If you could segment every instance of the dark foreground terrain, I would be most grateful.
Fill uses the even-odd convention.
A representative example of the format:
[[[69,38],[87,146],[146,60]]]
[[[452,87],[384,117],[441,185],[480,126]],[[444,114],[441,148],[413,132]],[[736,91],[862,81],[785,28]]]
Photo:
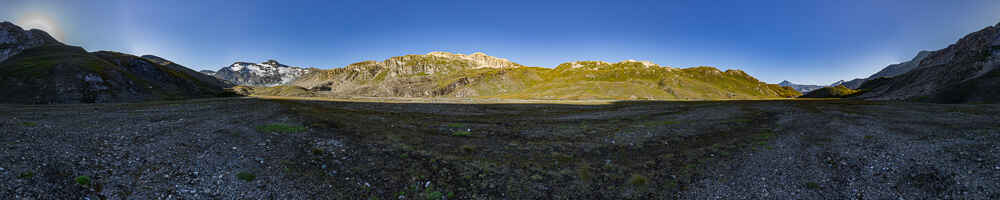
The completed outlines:
[[[890,102],[826,101],[629,102],[583,105],[532,103],[425,103],[402,101],[391,103],[234,98],[133,104],[34,105],[0,105],[0,196],[16,199],[484,199],[940,199],[999,199],[1000,191],[1000,105],[948,105]]]

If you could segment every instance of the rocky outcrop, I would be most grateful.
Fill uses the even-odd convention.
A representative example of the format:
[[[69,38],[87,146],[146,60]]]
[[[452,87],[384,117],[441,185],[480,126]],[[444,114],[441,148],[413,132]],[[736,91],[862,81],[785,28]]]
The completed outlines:
[[[244,62],[236,62],[213,73],[213,76],[237,85],[254,86],[274,86],[287,84],[308,73],[312,70],[303,68],[284,65],[274,60],[269,60],[259,64]]]
[[[6,22],[0,22],[0,63],[10,57],[15,55],[26,49],[47,45],[63,45],[45,32],[37,29],[28,30],[24,30],[20,27],[12,23],[4,21]]]
[[[985,103],[1000,102],[1000,91],[995,89],[1000,87],[1000,73],[997,69],[1000,64],[1000,24],[998,24],[967,35],[952,45],[940,50],[930,53],[908,72],[890,77],[880,77],[865,82],[859,89],[868,90],[857,98],[880,100],[914,100],[945,103],[961,103],[978,102]]]

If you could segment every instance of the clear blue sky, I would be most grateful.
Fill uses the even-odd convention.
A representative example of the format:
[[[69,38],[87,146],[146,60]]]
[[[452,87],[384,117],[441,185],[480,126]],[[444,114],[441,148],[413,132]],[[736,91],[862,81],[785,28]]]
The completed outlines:
[[[676,67],[715,66],[724,69],[741,69],[764,81],[775,83],[785,79],[800,83],[827,84],[837,80],[868,76],[888,64],[910,59],[921,49],[933,50],[945,47],[966,34],[1000,22],[1000,0],[860,0],[856,1],[798,0],[776,1],[546,1],[542,0],[472,1],[378,1],[374,0],[330,1],[150,1],[2,0],[0,20],[50,29],[64,42],[91,50],[110,50],[136,54],[154,54],[195,69],[217,69],[237,61],[260,62],[270,58],[294,66],[325,68],[340,67],[363,60],[381,60],[393,56],[441,51],[461,53],[482,52],[532,66],[553,67],[563,62],[578,60],[618,61],[628,59],[647,60]]]

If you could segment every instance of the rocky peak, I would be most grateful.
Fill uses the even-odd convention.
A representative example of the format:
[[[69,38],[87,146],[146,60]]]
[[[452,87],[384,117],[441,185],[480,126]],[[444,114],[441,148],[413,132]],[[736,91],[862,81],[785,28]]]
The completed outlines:
[[[650,61],[640,61],[632,59],[628,59],[630,60],[626,60],[618,63],[620,63],[637,62],[642,64],[647,67],[659,67],[661,66]],[[665,66],[663,67],[668,68],[670,68],[671,67]]]
[[[473,68],[508,68],[521,67],[521,65],[510,61],[508,59],[493,57],[481,52],[476,52],[468,55],[451,53],[449,52],[431,52],[425,55],[465,60],[472,61],[474,65]]]
[[[274,66],[284,66],[282,65],[277,61],[272,59],[270,59],[260,64]]]
[[[0,62],[1,62],[12,56],[17,54],[26,49],[47,45],[64,45],[42,30],[35,29],[29,30],[25,30],[18,26],[12,23],[4,21],[5,22],[0,22]]]
[[[284,65],[275,60],[271,59],[259,64],[247,62],[235,62],[228,67],[224,67],[212,75],[220,79],[226,80],[239,85],[258,86],[273,86],[287,84],[312,70]]]

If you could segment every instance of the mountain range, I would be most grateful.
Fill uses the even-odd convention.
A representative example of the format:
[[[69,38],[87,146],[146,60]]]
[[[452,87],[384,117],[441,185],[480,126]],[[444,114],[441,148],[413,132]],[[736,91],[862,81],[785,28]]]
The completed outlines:
[[[858,89],[864,91],[857,98],[872,100],[911,100],[944,103],[994,103],[1000,101],[1000,73],[997,66],[1000,65],[1000,23],[967,35],[948,47],[927,54],[914,59],[918,62],[911,62],[907,72],[891,76],[878,77],[865,82]]]
[[[8,22],[1,22],[0,27],[0,88],[0,102],[37,104],[60,103],[135,102],[139,101],[180,99],[225,96],[231,94],[223,89],[232,86],[218,79],[205,75],[156,56],[137,56],[109,51],[87,52],[83,48],[60,43],[43,31],[37,30],[24,30],[20,27]]]
[[[554,68],[529,67],[501,58],[492,57],[480,52],[467,55],[442,52],[432,52],[424,55],[410,55],[393,57],[382,61],[363,61],[340,68],[321,70],[306,74],[289,84],[285,89],[305,92],[293,92],[299,95],[341,97],[359,96],[382,97],[467,97],[533,99],[751,99],[793,97],[801,94],[791,88],[761,82],[738,69],[723,71],[710,67],[698,67],[682,69],[662,66],[646,61],[629,60],[615,63],[596,61],[581,61],[564,63]]]
[[[24,30],[8,21],[0,24],[0,89],[0,102],[21,103],[74,103],[127,102],[212,97],[233,95],[225,89],[237,85],[231,91],[246,95],[312,96],[325,97],[458,97],[532,99],[753,99],[804,97],[844,97],[873,100],[911,100],[948,103],[991,103],[1000,98],[995,88],[1000,85],[1000,71],[996,70],[1000,62],[1000,25],[988,27],[968,35],[946,48],[935,51],[922,51],[909,61],[888,66],[869,77],[835,83],[832,87],[822,89],[818,86],[794,84],[786,80],[777,85],[762,82],[740,70],[722,70],[712,67],[675,68],[646,61],[627,60],[619,62],[589,61],[565,62],[553,68],[531,67],[481,53],[463,54],[436,52],[420,55],[397,56],[381,61],[361,61],[341,68],[325,69],[292,67],[270,60],[260,63],[236,62],[217,71],[195,71],[163,58],[151,55],[138,56],[108,51],[88,52],[82,48],[63,44],[41,30]]]
[[[804,93],[815,90],[821,88],[825,87],[824,86],[814,85],[806,85],[796,84],[791,82],[787,80],[781,81],[783,82],[778,83],[778,85],[783,86],[790,87],[796,90],[797,91]]]
[[[214,72],[205,69],[201,72],[238,85],[253,86],[274,86],[288,84],[299,77],[314,70],[284,65],[274,60],[269,60],[262,63],[236,62],[226,67],[224,67]]]
[[[1000,91],[995,90],[1000,86],[1000,70],[996,70],[1000,62],[1000,23],[969,34],[960,39],[954,44],[936,51],[921,51],[912,60],[898,64],[890,65],[878,72],[865,79],[856,79],[850,82],[834,84],[845,86],[849,89],[858,89],[853,92],[826,92],[832,90],[814,91],[818,94],[806,94],[805,97],[848,97],[857,99],[876,100],[905,100],[941,103],[994,103],[1000,101]],[[839,96],[834,94],[850,94],[846,96]]]

